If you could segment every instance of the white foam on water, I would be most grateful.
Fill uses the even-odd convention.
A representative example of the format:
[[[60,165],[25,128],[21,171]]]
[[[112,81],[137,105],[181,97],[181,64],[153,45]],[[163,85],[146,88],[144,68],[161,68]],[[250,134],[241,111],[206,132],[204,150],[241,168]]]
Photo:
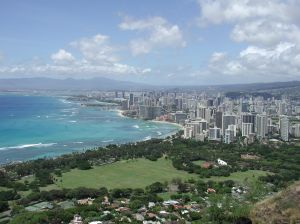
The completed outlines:
[[[59,99],[62,103],[69,104],[71,104],[71,102],[65,99]]]
[[[140,128],[139,125],[133,125],[132,127],[139,129]]]
[[[148,136],[143,139],[144,141],[151,140],[151,136]]]
[[[31,148],[36,148],[47,147],[52,146],[58,143],[44,143],[46,144],[40,143],[36,143],[38,144],[27,144],[15,146],[5,147],[0,148],[0,150],[18,149]]]
[[[109,142],[113,142],[115,140],[104,140],[100,142],[106,143]]]

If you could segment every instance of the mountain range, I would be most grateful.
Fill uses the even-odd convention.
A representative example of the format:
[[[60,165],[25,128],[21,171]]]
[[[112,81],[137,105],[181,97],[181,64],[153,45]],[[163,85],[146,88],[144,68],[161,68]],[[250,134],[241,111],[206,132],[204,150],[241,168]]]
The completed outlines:
[[[291,88],[300,86],[300,81],[277,82],[263,83],[239,84],[215,85],[200,85],[202,84],[191,86],[163,86],[151,85],[143,83],[138,83],[126,81],[120,81],[102,77],[95,78],[89,79],[74,79],[70,78],[66,79],[57,79],[41,77],[39,78],[20,78],[4,79],[0,79],[0,91],[17,91],[40,90],[56,90],[60,91],[69,90],[101,90],[105,91],[110,90],[129,90],[133,91],[142,90],[157,90],[162,89],[192,91],[203,90],[210,91],[208,90],[217,91],[252,91],[274,89],[287,88]]]

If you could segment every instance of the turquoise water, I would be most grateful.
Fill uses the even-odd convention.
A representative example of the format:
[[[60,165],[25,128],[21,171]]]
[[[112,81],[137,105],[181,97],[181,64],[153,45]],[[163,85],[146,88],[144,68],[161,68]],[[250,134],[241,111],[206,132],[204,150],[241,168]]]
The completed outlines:
[[[110,111],[95,107],[81,107],[80,104],[68,101],[64,97],[44,96],[20,95],[7,94],[5,95],[0,95],[0,163],[8,163],[6,162],[34,159],[44,157],[51,157],[59,155],[114,143],[123,143],[162,137],[175,132],[179,128],[174,125],[128,118],[120,116],[117,111]]]

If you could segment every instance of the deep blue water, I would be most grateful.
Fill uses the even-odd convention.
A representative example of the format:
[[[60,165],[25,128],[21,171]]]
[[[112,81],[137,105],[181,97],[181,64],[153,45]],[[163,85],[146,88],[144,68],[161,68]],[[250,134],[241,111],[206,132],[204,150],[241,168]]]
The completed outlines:
[[[12,161],[26,160],[44,157],[51,157],[63,154],[105,145],[112,143],[120,143],[131,142],[145,139],[162,137],[177,131],[178,127],[174,125],[128,118],[120,116],[117,111],[110,111],[95,107],[82,107],[76,103],[67,101],[62,97],[29,95],[3,94],[0,97],[0,163],[6,163]]]

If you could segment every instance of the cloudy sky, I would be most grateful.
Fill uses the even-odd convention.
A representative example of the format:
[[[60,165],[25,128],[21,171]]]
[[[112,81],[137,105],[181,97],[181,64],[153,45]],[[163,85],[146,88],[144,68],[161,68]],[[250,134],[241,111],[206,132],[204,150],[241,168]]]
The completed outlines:
[[[75,0],[28,0],[24,1],[14,0],[2,0],[0,4],[0,78],[29,77],[78,78],[106,77],[114,79],[156,84],[177,84],[192,85],[265,82],[277,81],[300,80],[300,0],[153,0],[149,1],[133,0]]]

